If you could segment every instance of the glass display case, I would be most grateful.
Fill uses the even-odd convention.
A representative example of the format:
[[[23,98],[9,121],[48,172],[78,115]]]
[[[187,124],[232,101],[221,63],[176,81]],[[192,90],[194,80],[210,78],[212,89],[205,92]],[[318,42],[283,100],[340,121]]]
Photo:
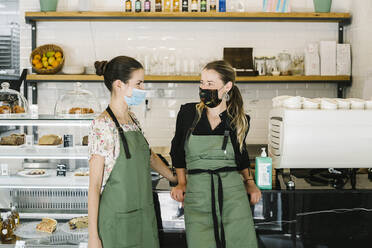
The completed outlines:
[[[57,102],[55,106],[55,115],[57,116],[72,117],[79,118],[83,116],[94,116],[101,112],[101,107],[99,102],[97,98],[89,91],[82,88],[82,84],[79,82],[77,82],[74,87],[74,90],[68,92],[60,97]]]
[[[1,84],[0,95],[0,118],[7,118],[10,116],[23,116],[27,114],[28,112],[28,104],[26,99],[18,92],[14,90],[10,89],[10,85],[8,82],[4,82]]]

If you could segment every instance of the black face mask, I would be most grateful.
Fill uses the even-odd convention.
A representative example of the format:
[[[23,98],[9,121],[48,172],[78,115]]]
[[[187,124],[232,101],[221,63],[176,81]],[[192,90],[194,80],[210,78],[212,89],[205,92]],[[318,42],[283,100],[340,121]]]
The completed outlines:
[[[199,92],[200,100],[208,107],[213,108],[218,106],[222,101],[222,99],[219,99],[218,96],[218,91],[220,91],[216,89],[212,90],[208,89],[203,89],[199,88]]]

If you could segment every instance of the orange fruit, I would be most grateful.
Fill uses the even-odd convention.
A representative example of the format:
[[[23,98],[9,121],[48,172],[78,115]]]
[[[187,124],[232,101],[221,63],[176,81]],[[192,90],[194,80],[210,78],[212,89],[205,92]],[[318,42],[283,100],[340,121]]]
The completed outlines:
[[[33,59],[32,62],[33,65],[37,65],[35,64],[40,63],[40,60],[36,59]]]
[[[55,68],[59,66],[59,62],[56,60],[52,62],[52,67]]]
[[[57,52],[53,55],[57,58],[62,58],[62,56],[61,52]]]
[[[39,62],[35,64],[35,68],[37,69],[41,69],[43,67],[42,63]]]
[[[34,56],[34,60],[40,60],[41,58],[42,57],[38,54]]]

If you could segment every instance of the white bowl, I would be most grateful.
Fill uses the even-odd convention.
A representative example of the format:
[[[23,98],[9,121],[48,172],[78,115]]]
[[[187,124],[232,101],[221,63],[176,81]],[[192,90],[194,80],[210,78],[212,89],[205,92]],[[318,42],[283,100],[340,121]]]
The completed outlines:
[[[372,110],[372,100],[368,100],[370,101],[366,101],[365,104],[365,108],[371,110]]]
[[[66,65],[62,68],[62,72],[65,74],[83,74],[84,72],[84,66],[66,66]]]
[[[273,98],[272,100],[273,104],[273,108],[279,108],[283,106],[283,100],[284,100],[291,97],[292,96],[283,95],[282,96],[278,96]]]
[[[351,98],[347,99],[351,102],[351,109],[364,109],[365,107],[365,100],[360,99],[356,98]]]
[[[337,98],[339,99],[334,99],[337,101],[338,109],[350,109],[351,103],[349,100],[345,99],[341,99]]]
[[[314,99],[304,98],[303,101],[303,108],[306,109],[319,109],[320,101],[316,99]]]
[[[273,76],[279,76],[280,75],[280,71],[273,71],[271,72]]]
[[[334,99],[322,98],[321,101],[320,107],[321,109],[332,110],[336,110],[337,108],[337,101],[333,100]]]

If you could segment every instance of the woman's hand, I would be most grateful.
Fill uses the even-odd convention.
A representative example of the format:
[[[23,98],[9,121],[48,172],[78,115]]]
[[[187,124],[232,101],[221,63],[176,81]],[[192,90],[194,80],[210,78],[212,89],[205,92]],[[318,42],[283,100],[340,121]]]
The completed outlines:
[[[246,182],[245,180],[245,185],[246,191],[250,196],[251,199],[250,200],[251,205],[253,205],[257,204],[260,200],[262,196],[261,192],[256,185],[253,180],[247,180]]]
[[[179,202],[183,202],[184,201],[184,197],[186,189],[186,185],[184,184],[178,184],[177,186],[172,189],[171,194],[172,199],[173,199]]]
[[[102,244],[101,241],[97,235],[89,235],[88,244],[88,248],[102,248]]]

